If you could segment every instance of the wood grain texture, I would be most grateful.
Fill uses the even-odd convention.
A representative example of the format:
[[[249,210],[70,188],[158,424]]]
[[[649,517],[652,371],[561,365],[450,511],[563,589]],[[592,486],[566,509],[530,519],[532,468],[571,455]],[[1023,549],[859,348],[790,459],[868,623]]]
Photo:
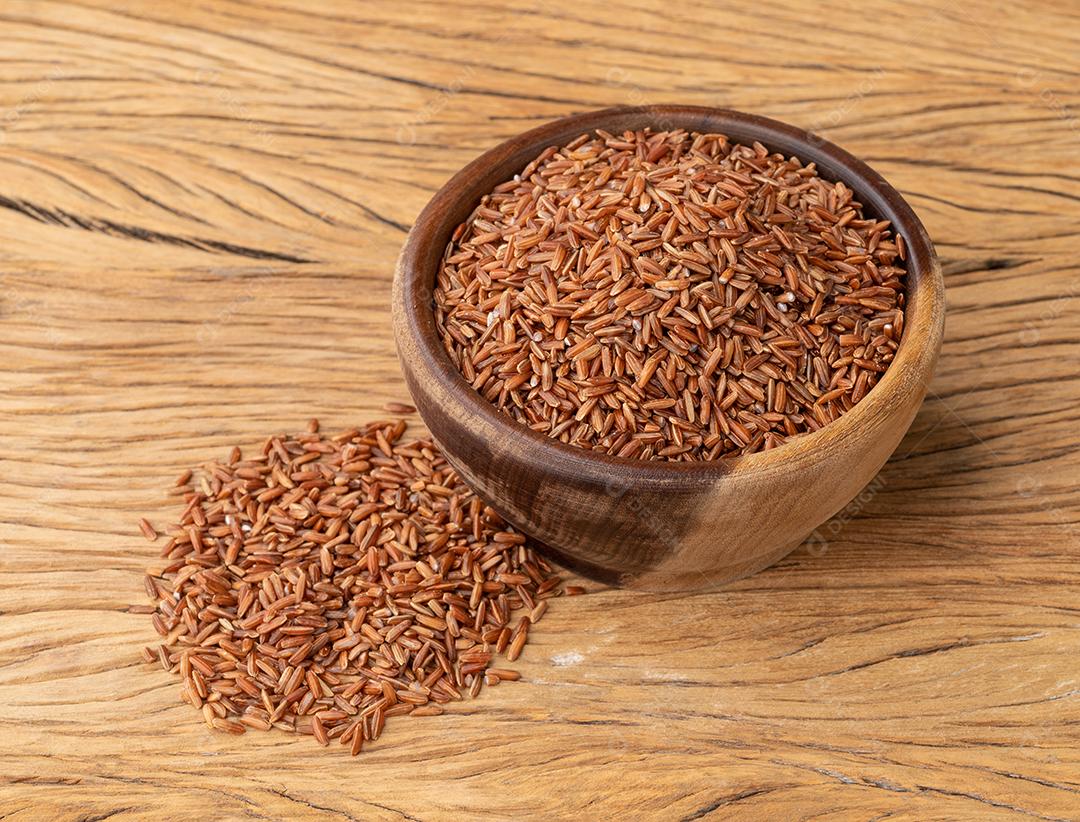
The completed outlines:
[[[0,819],[314,819],[600,818],[631,809],[643,818],[1080,819],[1080,456],[1078,452],[1080,237],[1080,16],[1074,3],[780,2],[766,6],[549,0],[512,10],[501,2],[304,4],[298,1],[180,3],[5,0],[0,9],[0,607]],[[941,254],[950,303],[945,345],[927,400],[899,451],[857,503],[779,565],[712,595],[664,596],[601,590],[555,603],[522,659],[523,682],[501,686],[441,717],[397,723],[356,761],[277,734],[229,738],[205,731],[169,676],[137,662],[137,647],[154,639],[147,616],[127,612],[143,599],[139,574],[156,556],[135,525],[142,514],[162,523],[171,507],[163,493],[181,468],[319,416],[330,429],[363,421],[405,390],[393,353],[388,311],[393,262],[409,225],[434,191],[469,159],[521,130],[565,114],[612,105],[667,102],[730,106],[818,130],[878,169],[916,208]]]

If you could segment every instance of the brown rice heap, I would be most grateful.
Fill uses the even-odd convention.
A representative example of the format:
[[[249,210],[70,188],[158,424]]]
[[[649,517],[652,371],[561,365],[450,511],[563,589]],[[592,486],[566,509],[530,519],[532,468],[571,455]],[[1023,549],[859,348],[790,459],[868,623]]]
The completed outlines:
[[[636,459],[705,460],[768,449],[834,421],[866,396],[894,357],[903,329],[903,239],[892,235],[887,221],[868,218],[845,184],[822,180],[814,167],[755,145],[732,144],[723,134],[638,131],[615,135],[600,130],[544,151],[518,175],[494,189],[454,233],[437,276],[435,317],[447,352],[471,386],[502,411],[535,430],[575,446]]]
[[[316,423],[306,435],[269,438],[258,454],[244,458],[236,448],[227,463],[210,463],[194,485],[189,471],[177,482],[187,504],[162,551],[169,565],[146,578],[147,592],[157,604],[152,618],[163,644],[143,655],[183,678],[182,698],[201,710],[208,726],[231,733],[274,728],[312,735],[323,745],[336,738],[356,755],[366,740],[378,738],[389,716],[440,714],[442,704],[477,694],[483,685],[519,678],[516,671],[490,666],[497,653],[515,661],[551,597],[559,594],[559,579],[524,541],[466,487],[429,439],[400,443],[406,422],[381,421],[328,439],[318,435]],[[145,520],[140,529],[152,541],[158,535]]]

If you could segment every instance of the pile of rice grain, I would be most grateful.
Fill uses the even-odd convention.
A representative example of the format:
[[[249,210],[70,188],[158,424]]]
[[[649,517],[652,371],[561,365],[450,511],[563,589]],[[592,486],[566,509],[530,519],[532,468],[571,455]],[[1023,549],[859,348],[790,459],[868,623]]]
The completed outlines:
[[[868,218],[845,184],[826,182],[810,164],[754,146],[733,144],[722,134],[638,131],[615,135],[600,130],[544,151],[515,178],[496,187],[455,232],[445,252],[435,287],[436,321],[447,352],[471,386],[502,411],[535,430],[575,446],[636,459],[704,460],[774,448],[792,437],[827,426],[865,397],[892,361],[903,331],[904,246],[885,221]]]
[[[336,739],[357,755],[365,740],[378,739],[387,718],[400,715],[434,715],[449,701],[477,695],[483,685],[518,679],[517,671],[491,666],[497,654],[516,660],[550,598],[560,593],[560,580],[539,557],[462,483],[429,438],[402,444],[405,421],[381,421],[332,437],[322,437],[314,420],[307,434],[269,438],[258,455],[245,457],[235,448],[226,463],[211,463],[197,479],[188,471],[176,483],[187,504],[161,553],[169,565],[146,578],[147,592],[157,604],[152,619],[163,643],[143,656],[183,678],[182,699],[200,709],[208,726],[231,733],[275,728],[314,736],[323,746]],[[155,529],[145,519],[140,526],[149,540],[157,539]]]

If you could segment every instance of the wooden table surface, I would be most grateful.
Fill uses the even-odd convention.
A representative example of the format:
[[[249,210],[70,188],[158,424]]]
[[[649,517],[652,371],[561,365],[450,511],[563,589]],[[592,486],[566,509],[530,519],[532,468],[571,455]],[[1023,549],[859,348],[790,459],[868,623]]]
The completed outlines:
[[[0,819],[599,819],[630,810],[642,818],[1080,819],[1080,379],[1080,264],[1080,11],[1075,2],[783,2],[767,5],[542,0],[513,11],[500,2],[312,4],[298,1],[182,3],[4,0],[0,9],[0,720]],[[760,113],[816,130],[867,160],[907,196],[936,241],[947,277],[949,316],[940,366],[923,409],[893,459],[857,502],[780,565],[712,594],[659,596],[590,587],[588,596],[556,601],[522,659],[523,682],[493,689],[437,718],[396,721],[358,760],[279,733],[228,737],[207,732],[170,675],[138,662],[139,648],[153,639],[140,576],[158,557],[134,526],[144,513],[163,525],[176,506],[164,493],[181,469],[320,417],[329,429],[365,422],[404,393],[387,318],[392,266],[410,223],[435,189],[472,156],[519,131],[565,114],[614,104],[709,103]]]

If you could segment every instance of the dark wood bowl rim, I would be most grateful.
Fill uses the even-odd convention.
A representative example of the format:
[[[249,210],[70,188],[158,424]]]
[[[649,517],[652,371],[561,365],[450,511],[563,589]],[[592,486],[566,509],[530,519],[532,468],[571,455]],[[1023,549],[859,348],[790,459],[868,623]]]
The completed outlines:
[[[529,445],[529,461],[548,466],[553,473],[602,483],[617,475],[619,484],[683,487],[732,476],[787,471],[821,457],[821,450],[836,448],[876,414],[884,413],[902,393],[926,387],[940,346],[944,320],[944,287],[936,254],[925,228],[900,194],[869,166],[835,145],[807,131],[775,120],[732,110],[697,106],[660,105],[636,107],[620,107],[571,115],[524,132],[479,156],[450,179],[435,195],[416,220],[403,248],[398,266],[398,310],[404,313],[404,329],[414,338],[428,373],[447,394],[459,400],[465,411]],[[436,272],[421,265],[433,242],[439,247],[439,259],[458,221],[453,215],[463,196],[470,196],[469,212],[481,195],[471,196],[470,187],[508,157],[525,156],[517,170],[568,131],[583,133],[618,118],[633,118],[694,131],[722,132],[738,143],[759,141],[771,150],[796,155],[805,162],[815,162],[824,179],[844,181],[869,212],[889,220],[905,239],[908,265],[904,332],[894,360],[878,383],[852,410],[818,431],[801,435],[770,451],[695,462],[648,461],[607,455],[571,446],[534,431],[501,412],[472,389],[450,359],[437,332],[430,299]]]

